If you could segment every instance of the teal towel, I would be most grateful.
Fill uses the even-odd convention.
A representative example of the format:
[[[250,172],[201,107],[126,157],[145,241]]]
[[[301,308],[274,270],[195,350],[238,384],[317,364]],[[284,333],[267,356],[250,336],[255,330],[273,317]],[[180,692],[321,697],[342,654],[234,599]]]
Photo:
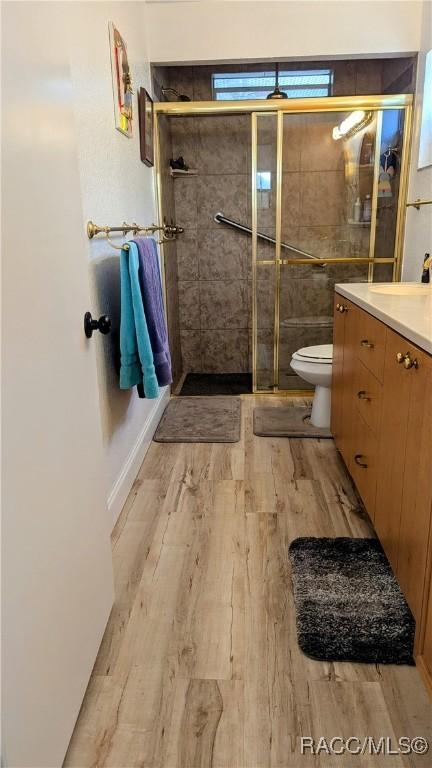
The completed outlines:
[[[138,274],[139,264],[139,258],[138,249],[135,243],[129,241],[129,250],[122,248],[120,256],[121,308],[120,337],[120,389],[128,389],[143,383],[144,393],[147,398],[157,398],[160,394],[154,366],[152,350],[145,316]]]

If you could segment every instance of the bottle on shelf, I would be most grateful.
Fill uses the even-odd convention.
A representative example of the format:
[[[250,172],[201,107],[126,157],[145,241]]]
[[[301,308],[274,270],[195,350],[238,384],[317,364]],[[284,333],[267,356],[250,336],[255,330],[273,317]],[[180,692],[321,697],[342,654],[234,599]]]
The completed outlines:
[[[360,197],[357,197],[357,198],[354,205],[353,214],[353,218],[354,222],[359,223],[361,220],[361,211],[362,207]]]
[[[423,269],[421,278],[421,282],[426,284],[430,284],[430,274],[432,263],[432,258],[429,253],[425,253],[423,261]]]
[[[371,197],[369,194],[367,194],[364,201],[363,208],[363,221],[368,222],[372,221],[371,220],[372,208]]]

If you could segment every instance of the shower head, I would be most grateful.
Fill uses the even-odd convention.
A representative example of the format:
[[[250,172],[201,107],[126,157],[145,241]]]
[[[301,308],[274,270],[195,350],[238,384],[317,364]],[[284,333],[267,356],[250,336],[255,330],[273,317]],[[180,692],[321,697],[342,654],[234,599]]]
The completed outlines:
[[[161,88],[161,92],[165,97],[165,94],[170,93],[174,94],[177,97],[178,101],[189,102],[191,101],[190,97],[184,94],[180,94],[176,89],[169,87],[163,87]]]
[[[266,99],[288,99],[288,94],[280,90],[279,85],[279,64],[276,64],[275,69],[275,87],[273,91],[267,95]]]

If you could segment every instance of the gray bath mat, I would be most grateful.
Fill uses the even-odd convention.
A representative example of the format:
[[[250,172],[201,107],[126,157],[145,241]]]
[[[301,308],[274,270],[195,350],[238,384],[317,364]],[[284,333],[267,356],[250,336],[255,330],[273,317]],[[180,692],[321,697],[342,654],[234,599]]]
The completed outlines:
[[[291,563],[299,646],[305,654],[315,659],[326,661],[344,661],[389,664],[414,664],[413,653],[415,622],[378,539],[340,538],[310,538],[294,539],[289,548],[289,555]]]
[[[332,438],[331,430],[312,426],[309,421],[311,412],[311,408],[303,406],[281,406],[279,407],[258,407],[254,409],[253,422],[253,430],[255,435],[259,436],[313,438]]]
[[[241,424],[241,402],[239,398],[229,397],[176,397],[169,402],[165,410],[154,437],[155,442],[218,442],[236,442],[240,440]]]

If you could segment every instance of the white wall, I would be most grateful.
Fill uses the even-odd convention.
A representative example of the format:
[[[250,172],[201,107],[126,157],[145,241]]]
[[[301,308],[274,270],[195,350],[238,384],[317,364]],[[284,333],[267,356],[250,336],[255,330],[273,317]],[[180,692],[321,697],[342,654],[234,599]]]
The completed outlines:
[[[147,167],[140,161],[138,117],[135,110],[134,136],[131,140],[115,129],[108,34],[108,21],[113,21],[126,41],[134,91],[143,85],[151,93],[148,59],[145,46],[145,4],[141,2],[86,2],[70,3],[71,25],[71,67],[84,221],[91,219],[98,224],[121,224],[124,220],[150,224],[156,219],[153,169]],[[113,320],[113,331],[107,338],[95,333],[92,342],[96,347],[102,425],[108,486],[108,502],[114,522],[119,513],[139,467],[165,402],[139,399],[135,391],[123,391],[119,389],[116,365],[119,321],[119,254],[101,237],[88,242],[89,255],[94,297],[91,313],[107,313]]]
[[[397,2],[366,0],[309,0],[273,2],[269,0],[258,2],[154,2],[147,2],[147,36],[150,60],[155,63],[187,63],[193,61],[230,61],[242,59],[251,60],[330,57],[357,55],[387,55],[418,51],[420,36],[421,0],[402,0]]]
[[[429,0],[425,0],[423,4],[423,13],[421,51],[419,56],[413,142],[408,198],[411,202],[416,199],[432,199],[432,166],[417,170],[419,153],[419,140],[424,79],[425,59],[426,54],[432,47],[432,4]],[[432,252],[432,213],[431,206],[424,206],[418,211],[412,207],[407,209],[402,279],[409,281],[419,281],[421,273],[423,256],[425,252]]]

